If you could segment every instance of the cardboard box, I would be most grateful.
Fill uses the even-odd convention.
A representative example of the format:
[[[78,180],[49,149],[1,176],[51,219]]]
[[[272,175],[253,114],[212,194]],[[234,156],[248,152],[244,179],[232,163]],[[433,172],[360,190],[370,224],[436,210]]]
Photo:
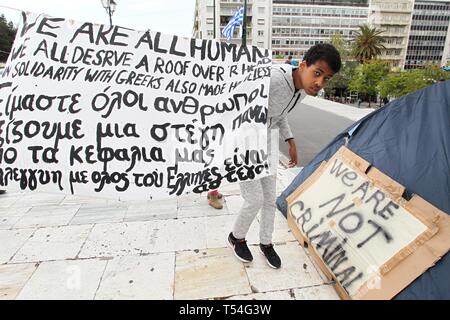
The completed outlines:
[[[403,198],[404,187],[377,169],[345,147],[341,147],[329,161],[322,163],[314,173],[287,198],[288,206],[288,224],[299,243],[307,247],[314,261],[328,278],[335,281],[335,288],[341,299],[391,299],[440,259],[450,248],[450,217],[415,194],[409,201]],[[363,270],[368,266],[376,270]],[[373,235],[367,232],[375,229]]]

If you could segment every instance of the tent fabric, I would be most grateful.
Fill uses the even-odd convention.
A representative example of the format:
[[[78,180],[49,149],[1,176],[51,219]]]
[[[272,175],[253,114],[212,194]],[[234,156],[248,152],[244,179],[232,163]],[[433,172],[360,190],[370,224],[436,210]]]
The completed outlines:
[[[327,160],[343,145],[347,143],[347,147],[406,188],[404,196],[408,200],[413,194],[417,194],[447,214],[450,214],[450,81],[441,82],[398,99],[377,110],[354,124],[342,132],[309,163],[296,177],[277,199],[277,206],[286,218],[287,208],[286,198],[306,179],[315,171],[322,161]],[[446,254],[437,264],[429,269],[395,297],[395,299],[450,299],[450,254]]]

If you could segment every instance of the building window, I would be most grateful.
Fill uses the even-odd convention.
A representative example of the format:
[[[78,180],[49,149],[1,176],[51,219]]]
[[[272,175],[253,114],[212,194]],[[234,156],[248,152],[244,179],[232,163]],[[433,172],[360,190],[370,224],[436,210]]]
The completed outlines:
[[[214,21],[213,18],[207,18],[206,20],[207,24],[213,24]]]
[[[258,25],[264,25],[265,23],[265,19],[258,19],[257,23],[258,21]]]
[[[264,31],[260,30],[258,30],[258,36],[264,36]]]
[[[264,47],[264,42],[257,42],[257,46],[260,47]]]
[[[207,33],[208,38],[209,37],[213,37],[214,35],[213,30],[208,30]]]

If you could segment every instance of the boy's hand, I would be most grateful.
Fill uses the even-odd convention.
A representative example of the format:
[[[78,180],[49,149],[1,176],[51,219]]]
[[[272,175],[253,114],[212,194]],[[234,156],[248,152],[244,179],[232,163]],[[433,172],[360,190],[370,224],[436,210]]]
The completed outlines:
[[[296,145],[294,139],[290,139],[289,141],[288,139],[289,147],[289,152],[290,160],[288,164],[288,167],[291,168],[297,166],[298,162],[297,150]]]

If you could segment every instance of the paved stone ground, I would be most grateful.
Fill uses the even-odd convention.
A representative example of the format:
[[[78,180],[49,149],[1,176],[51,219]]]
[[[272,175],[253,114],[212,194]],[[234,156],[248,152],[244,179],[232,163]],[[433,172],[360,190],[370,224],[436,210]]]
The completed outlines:
[[[221,188],[226,203],[222,211],[209,207],[204,195],[187,196],[165,201],[141,202],[126,202],[53,194],[8,192],[0,197],[0,299],[338,299],[334,289],[319,272],[304,249],[297,243],[280,212],[276,214],[274,242],[283,262],[282,269],[274,270],[269,267],[257,249],[259,221],[255,220],[248,234],[250,248],[254,254],[254,262],[245,265],[236,259],[226,244],[226,239],[242,202],[238,185],[232,185]],[[278,177],[278,195],[289,184],[295,173],[280,167]]]
[[[0,299],[280,299],[284,300],[303,299],[339,299],[331,285],[315,266],[306,251],[298,245],[281,213],[277,213],[273,240],[283,262],[282,269],[272,270],[257,250],[259,221],[254,221],[247,238],[254,256],[254,262],[245,265],[236,259],[225,243],[242,202],[238,184],[221,188],[225,201],[223,210],[216,210],[208,206],[205,195],[187,196],[164,201],[140,202],[123,202],[100,199],[54,194],[9,192],[0,196]],[[304,103],[356,121],[374,109],[360,109],[309,96]],[[288,170],[281,166],[278,171],[277,188],[278,195],[287,187],[298,172],[298,168]]]
[[[205,195],[187,196],[164,201],[140,202],[123,202],[92,198],[54,194],[9,192],[0,196],[0,299],[280,299],[284,300],[303,299],[339,299],[331,285],[312,262],[307,251],[298,245],[281,213],[277,213],[273,240],[284,264],[280,270],[271,270],[257,250],[259,221],[254,221],[247,238],[254,256],[254,262],[245,265],[236,259],[225,243],[242,202],[238,184],[220,188],[225,200],[223,210],[216,210],[208,206]],[[374,109],[360,109],[309,96],[304,103],[356,121]],[[278,171],[277,188],[278,195],[287,187],[298,172],[298,168],[288,170],[281,166]],[[287,160],[280,156],[282,162]]]
[[[368,108],[368,104],[363,103],[359,108],[357,106],[347,105],[323,99],[310,96],[308,96],[301,102],[315,108],[347,118],[353,121],[357,121],[360,119],[376,110],[377,109],[372,108]],[[375,106],[373,103],[372,105],[374,108]]]

